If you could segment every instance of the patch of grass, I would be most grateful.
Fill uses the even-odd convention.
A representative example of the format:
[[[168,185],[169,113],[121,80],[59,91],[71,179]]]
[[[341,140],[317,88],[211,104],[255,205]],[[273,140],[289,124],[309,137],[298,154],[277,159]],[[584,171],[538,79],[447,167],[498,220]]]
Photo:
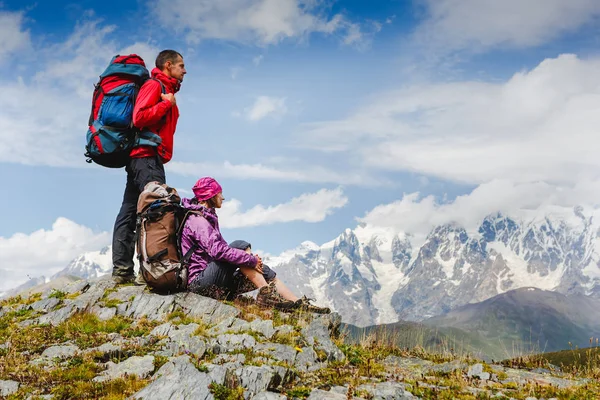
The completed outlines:
[[[67,296],[67,293],[59,290],[58,289],[54,289],[50,295],[47,297],[51,298],[55,298],[60,300],[64,300]]]
[[[107,308],[115,308],[119,305],[123,303],[121,300],[115,299],[107,299],[107,300],[100,301],[102,305]]]
[[[0,307],[11,306],[22,304],[24,304],[24,300],[21,295],[17,295],[0,301]]]
[[[241,387],[230,388],[224,385],[218,384],[214,382],[209,385],[209,389],[212,394],[216,400],[243,400],[244,398],[243,394],[245,390]]]
[[[158,371],[161,367],[169,361],[169,358],[165,356],[155,355],[154,358],[154,372]]]
[[[63,383],[53,387],[50,393],[54,395],[53,399],[65,400],[70,399],[77,400],[98,399],[109,400],[124,399],[140,390],[148,384],[149,380],[145,379],[141,379],[131,376],[132,377],[122,378],[105,382],[82,381],[78,381],[72,384]]]
[[[30,295],[24,303],[24,304],[28,305],[36,302],[40,300],[41,300],[42,293],[38,292]]]
[[[140,319],[134,324],[130,324],[128,328],[120,333],[125,337],[131,338],[132,337],[140,337],[148,335],[154,328],[160,324],[160,322],[148,320],[148,319],[144,317]]]
[[[198,358],[193,358],[192,361],[193,365],[195,366],[197,370],[204,373],[208,373],[209,371],[208,367]]]
[[[312,388],[304,386],[297,386],[287,391],[286,394],[288,398],[298,398],[303,399],[307,398],[310,394],[312,390]]]

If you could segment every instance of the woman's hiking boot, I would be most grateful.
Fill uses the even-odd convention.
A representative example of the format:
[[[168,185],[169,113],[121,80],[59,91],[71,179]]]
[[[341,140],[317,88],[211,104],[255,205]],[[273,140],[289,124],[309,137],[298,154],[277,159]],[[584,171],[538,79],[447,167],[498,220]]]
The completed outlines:
[[[327,307],[319,307],[310,303],[315,299],[310,299],[303,295],[303,297],[294,302],[297,309],[313,313],[324,314],[328,314],[332,311]]]
[[[277,291],[276,284],[272,282],[265,286],[260,288],[256,300],[258,305],[265,308],[273,308],[281,311],[290,312],[294,311],[297,307],[294,301],[287,300],[280,295]]]

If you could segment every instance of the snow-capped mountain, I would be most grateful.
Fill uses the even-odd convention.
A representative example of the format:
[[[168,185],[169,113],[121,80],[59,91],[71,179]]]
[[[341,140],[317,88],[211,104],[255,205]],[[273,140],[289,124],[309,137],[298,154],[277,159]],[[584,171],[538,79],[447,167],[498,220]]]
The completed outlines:
[[[345,231],[333,241],[320,246],[307,242],[298,248],[267,261],[294,290],[315,298],[318,302],[328,304],[343,315],[344,321],[360,326],[394,322],[400,319],[418,321],[437,315],[466,304],[479,302],[513,289],[529,286],[569,294],[582,294],[600,298],[600,216],[591,210],[586,217],[581,207],[567,211],[556,208],[543,215],[533,212],[510,218],[500,214],[486,217],[477,229],[469,232],[462,227],[454,224],[438,226],[432,230],[422,243],[417,243],[412,235],[364,226]]]
[[[107,246],[99,251],[88,252],[80,255],[74,259],[62,270],[55,274],[52,278],[69,275],[77,276],[83,278],[95,278],[112,272],[112,246]]]
[[[496,215],[488,216],[474,229],[467,230],[456,223],[436,226],[427,236],[420,239],[408,233],[396,232],[390,228],[378,228],[362,224],[352,230],[348,229],[335,239],[320,246],[309,241],[276,257],[265,257],[265,261],[294,292],[312,297],[320,304],[327,304],[342,315],[344,322],[360,326],[395,322],[399,320],[421,321],[467,304],[480,302],[502,293],[522,287],[535,287],[567,294],[580,294],[600,298],[600,211],[592,210],[585,211],[580,207],[566,210],[558,207],[543,212],[525,211],[516,216]],[[86,278],[94,277],[112,272],[109,246],[100,251],[82,254],[55,276],[74,275]]]

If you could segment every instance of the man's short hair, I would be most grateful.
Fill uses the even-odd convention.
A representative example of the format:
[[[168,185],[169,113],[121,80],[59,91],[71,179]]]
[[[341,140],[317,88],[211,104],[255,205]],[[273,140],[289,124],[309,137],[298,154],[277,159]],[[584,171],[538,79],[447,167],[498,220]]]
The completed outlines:
[[[159,53],[156,59],[155,64],[157,68],[162,70],[167,62],[170,61],[174,64],[178,59],[180,56],[183,60],[183,56],[178,52],[177,51],[168,49],[169,50],[164,50]]]

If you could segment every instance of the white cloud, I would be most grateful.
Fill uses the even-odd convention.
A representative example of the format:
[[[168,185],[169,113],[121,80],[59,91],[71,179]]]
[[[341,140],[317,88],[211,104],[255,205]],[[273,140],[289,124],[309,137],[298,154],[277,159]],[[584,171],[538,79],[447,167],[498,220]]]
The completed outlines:
[[[374,186],[393,185],[388,180],[370,175],[360,171],[352,170],[340,173],[336,171],[317,166],[305,166],[292,169],[287,163],[285,168],[281,168],[262,164],[233,164],[227,161],[223,163],[197,163],[171,161],[165,167],[169,173],[175,173],[184,176],[197,177],[207,175],[240,179],[249,179],[305,183],[331,183],[347,185]]]
[[[0,237],[0,292],[13,288],[27,281],[29,277],[50,276],[65,267],[74,258],[84,252],[98,249],[110,243],[110,235],[106,232],[94,232],[90,229],[62,217],[56,220],[50,230],[41,229],[30,234],[17,233],[8,238]]]
[[[235,199],[224,202],[223,207],[219,212],[219,219],[221,227],[230,228],[236,228],[256,226],[297,221],[311,222],[313,223],[322,221],[336,210],[346,205],[348,201],[347,197],[343,193],[341,187],[334,190],[321,189],[317,192],[305,194],[292,199],[286,203],[267,207],[259,205],[245,211],[240,210],[242,207],[241,202]]]
[[[375,169],[411,171],[450,180],[468,183],[482,183],[497,179],[505,179],[517,182],[545,181],[572,185],[584,180],[593,180],[600,175],[600,158],[597,153],[600,143],[598,129],[600,122],[600,59],[582,60],[573,55],[563,55],[557,58],[545,60],[534,69],[517,73],[505,83],[460,82],[417,86],[381,94],[374,103],[361,109],[345,120],[324,122],[309,125],[297,136],[304,146],[327,151],[338,151],[361,157],[363,165]]]
[[[29,48],[31,45],[30,31],[24,28],[25,16],[23,12],[14,12],[0,11],[0,60],[6,61],[6,57],[12,55],[17,51]]]
[[[540,45],[558,37],[562,34],[573,31],[587,23],[593,24],[600,15],[600,2],[593,0],[505,0],[501,1],[491,0],[423,0],[427,13],[426,19],[416,30],[415,39],[418,46],[423,46],[444,52],[459,50],[477,51],[501,45],[517,47],[526,47]]]
[[[263,55],[259,55],[253,58],[253,63],[256,67],[257,66],[261,63],[264,58],[264,56]]]
[[[221,39],[251,44],[268,45],[277,43],[287,38],[304,38],[315,32],[329,34],[340,32],[346,37],[351,36],[351,41],[345,37],[344,42],[355,43],[361,39],[360,25],[349,21],[341,13],[330,17],[326,16],[326,2],[319,0],[223,0],[219,1],[207,0],[158,0],[149,3],[149,7],[161,25],[187,34],[187,40],[193,44],[205,39]]]
[[[98,78],[115,54],[126,54],[133,51],[146,57],[147,67],[152,67],[154,48],[146,43],[131,44],[125,48],[108,38],[115,30],[114,26],[100,26],[98,21],[85,21],[77,25],[72,35],[64,42],[42,48],[36,49],[38,62],[32,66],[37,69],[33,79],[28,79],[7,77],[0,82],[0,89],[4,94],[0,100],[0,136],[0,162],[20,163],[32,165],[67,166],[86,166],[83,156],[86,126],[90,110],[93,87]]]
[[[511,217],[528,221],[554,214],[560,214],[567,219],[560,218],[568,222],[568,216],[573,217],[573,206],[582,206],[588,209],[596,209],[600,203],[600,180],[582,182],[572,187],[563,187],[540,182],[519,184],[505,180],[495,180],[478,186],[471,193],[460,196],[448,203],[440,203],[432,196],[421,196],[417,193],[405,194],[401,200],[376,207],[357,220],[372,227],[392,228],[396,231],[413,234],[417,242],[422,239],[436,226],[451,223],[455,223],[472,232],[477,229],[485,217],[500,212]]]
[[[282,116],[286,114],[288,110],[285,104],[286,98],[282,98],[265,96],[258,96],[252,106],[244,109],[244,117],[251,121],[258,121],[269,116]]]

